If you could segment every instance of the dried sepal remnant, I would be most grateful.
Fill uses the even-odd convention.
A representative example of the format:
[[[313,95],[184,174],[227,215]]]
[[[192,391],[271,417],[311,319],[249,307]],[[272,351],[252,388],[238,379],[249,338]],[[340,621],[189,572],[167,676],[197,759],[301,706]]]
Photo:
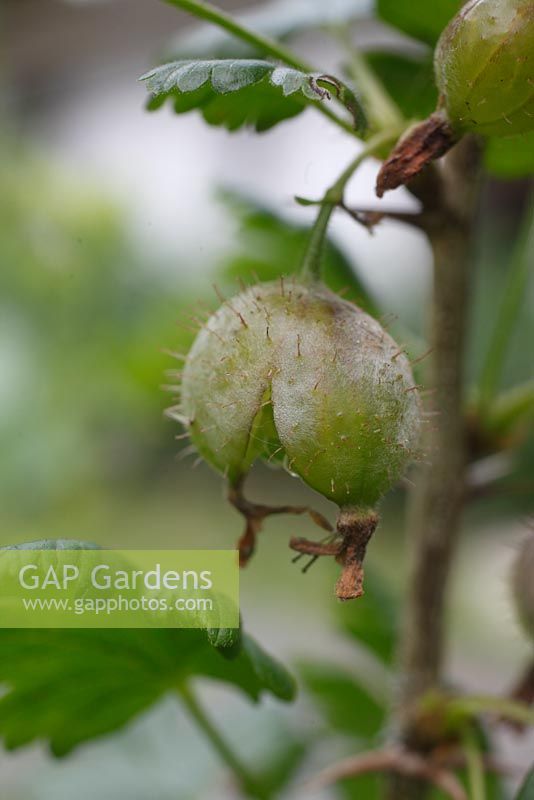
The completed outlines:
[[[336,527],[336,535],[323,542],[314,542],[301,538],[290,539],[290,547],[299,553],[309,555],[313,558],[327,555],[333,556],[342,568],[340,576],[336,584],[335,591],[337,598],[344,601],[358,598],[363,595],[363,584],[364,576],[363,563],[368,544],[378,524],[378,515],[371,510],[365,511],[344,506],[340,511]]]
[[[385,192],[409,183],[426,166],[432,161],[442,157],[456,142],[458,138],[444,114],[437,112],[410,130],[399,142],[383,164],[377,178],[376,193],[381,198]]]
[[[188,428],[192,441],[203,458],[228,478],[231,500],[245,518],[247,527],[240,546],[243,564],[254,550],[256,536],[265,517],[279,513],[309,513],[313,520],[328,531],[330,526],[322,516],[304,507],[283,506],[271,508],[250,503],[242,494],[243,481],[255,459],[283,466],[341,508],[333,554],[343,566],[346,586],[339,591],[340,596],[357,596],[361,591],[362,543],[341,530],[355,509],[375,526],[374,508],[384,493],[397,481],[416,453],[421,417],[419,401],[408,359],[378,322],[319,283],[279,282],[250,287],[224,303],[199,332],[184,366],[179,416]]]

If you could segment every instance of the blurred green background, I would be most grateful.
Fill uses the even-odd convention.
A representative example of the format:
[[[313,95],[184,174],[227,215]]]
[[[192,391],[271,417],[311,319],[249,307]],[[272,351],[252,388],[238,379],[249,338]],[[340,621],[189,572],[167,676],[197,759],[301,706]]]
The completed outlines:
[[[290,271],[301,251],[308,210],[292,208],[292,194],[318,195],[350,155],[353,145],[309,113],[263,137],[205,129],[196,117],[150,116],[143,111],[144,95],[135,78],[152,64],[170,31],[179,29],[183,19],[165,5],[137,0],[94,3],[4,0],[1,8],[0,117],[0,545],[43,538],[75,538],[118,547],[231,547],[242,523],[224,501],[221,480],[204,465],[184,455],[178,426],[162,414],[172,401],[163,388],[175,364],[165,349],[185,352],[205,311],[218,305],[212,282],[229,292],[238,290],[237,275],[246,281]],[[65,762],[53,762],[39,746],[15,755],[0,754],[1,797],[11,800],[218,798],[234,796],[222,782],[220,765],[170,700],[112,739],[84,746]],[[514,490],[475,502],[468,511],[452,593],[450,675],[475,691],[499,691],[512,683],[528,652],[514,621],[507,584],[510,561],[526,527],[532,499],[523,488],[533,461],[531,443],[522,448]],[[255,558],[242,576],[242,609],[247,626],[271,651],[291,661],[324,655],[350,670],[365,670],[365,659],[340,631],[340,610],[331,592],[337,568],[321,561],[305,576],[291,563],[288,536],[311,534],[305,519],[270,519]],[[392,332],[417,356],[423,352],[430,282],[430,258],[426,241],[406,226],[385,222],[372,238],[348,220],[337,220],[328,256],[329,279],[338,289],[350,282],[352,296],[388,318]],[[526,181],[486,181],[476,252],[475,306],[467,380],[474,387],[488,346],[526,206]],[[230,736],[249,758],[263,759],[292,743],[304,728],[318,739],[307,764],[307,772],[352,749],[349,741],[322,736],[322,722],[305,691],[289,711],[270,702],[253,709],[227,692],[205,688]],[[369,552],[369,565],[402,599],[407,549],[403,527],[404,493],[398,489],[383,504],[383,524]],[[530,377],[534,336],[532,275],[524,293],[507,357],[503,386],[512,386]],[[249,494],[262,501],[310,503],[331,516],[334,508],[286,474],[255,468]],[[372,203],[373,166],[352,187],[354,205]],[[500,747],[520,762],[533,743],[504,736]],[[377,693],[388,691],[388,677],[370,670]],[[313,39],[299,43],[303,52],[316,46]],[[399,202],[409,209],[411,199],[401,192]],[[326,46],[324,62],[334,57]]]

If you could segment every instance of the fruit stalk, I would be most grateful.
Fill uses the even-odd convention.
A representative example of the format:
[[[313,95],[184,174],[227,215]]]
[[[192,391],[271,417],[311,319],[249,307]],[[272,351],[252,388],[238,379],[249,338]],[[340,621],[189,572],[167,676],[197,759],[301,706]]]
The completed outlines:
[[[427,440],[430,463],[420,475],[412,495],[408,529],[412,538],[412,563],[408,584],[410,590],[405,613],[400,652],[401,679],[397,704],[395,727],[400,741],[416,750],[424,750],[435,743],[423,742],[417,727],[417,703],[428,691],[440,685],[444,646],[444,619],[447,584],[455,550],[465,496],[465,467],[463,399],[463,371],[469,301],[470,237],[477,195],[478,147],[471,137],[464,139],[447,157],[442,171],[429,170],[410,188],[423,202],[430,222],[427,231],[434,254],[434,281],[431,329],[433,352],[429,385],[434,387],[434,405],[438,414]],[[396,800],[413,800],[423,795],[426,787],[420,782],[395,777],[392,781],[390,797]]]

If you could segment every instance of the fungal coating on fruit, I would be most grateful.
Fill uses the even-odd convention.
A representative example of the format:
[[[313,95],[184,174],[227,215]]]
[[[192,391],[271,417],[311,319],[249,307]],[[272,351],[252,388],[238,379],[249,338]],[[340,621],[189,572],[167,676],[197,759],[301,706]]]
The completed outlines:
[[[287,468],[318,492],[343,507],[373,510],[381,496],[396,482],[414,456],[420,429],[420,405],[409,362],[400,348],[373,318],[319,284],[282,283],[274,282],[251,287],[223,304],[201,330],[188,355],[183,375],[180,414],[186,420],[193,443],[205,459],[237,485],[258,457],[266,461],[284,458]]]
[[[534,642],[534,534],[530,534],[522,544],[513,567],[512,583],[514,598],[519,619],[527,636]]]
[[[458,133],[477,132],[483,135],[509,136],[534,129],[534,0],[470,0],[453,19],[441,35],[435,54],[435,71],[438,88],[452,128]]]

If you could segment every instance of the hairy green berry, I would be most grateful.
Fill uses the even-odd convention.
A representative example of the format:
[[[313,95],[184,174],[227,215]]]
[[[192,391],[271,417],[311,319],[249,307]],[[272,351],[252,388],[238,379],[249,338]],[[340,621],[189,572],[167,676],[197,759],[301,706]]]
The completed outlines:
[[[526,634],[534,642],[534,534],[530,534],[522,544],[513,567],[512,582],[515,603],[519,619]]]
[[[407,131],[401,138],[382,166],[377,178],[376,191],[380,197],[387,191],[408,183],[430,162],[443,156],[465,133],[475,133],[484,136],[508,136],[534,131],[534,73],[532,64],[534,51],[534,0],[470,0],[458,13],[443,32],[437,45],[434,59],[436,80],[440,95],[438,109],[430,117]]]
[[[239,487],[255,459],[283,463],[289,471],[342,508],[337,531],[354,526],[369,531],[368,519],[377,520],[373,510],[383,494],[396,482],[414,456],[420,428],[420,405],[409,362],[402,351],[376,320],[319,284],[292,283],[274,282],[252,287],[224,303],[201,330],[188,355],[183,373],[181,403],[178,412],[200,454],[227,477],[233,490],[232,500],[248,520],[287,510],[301,512],[307,509],[268,509],[250,504],[239,495]],[[254,532],[248,532],[247,545],[253,544]],[[295,549],[314,554],[301,543]],[[325,528],[324,520],[313,517]]]
[[[534,40],[534,3],[530,0],[470,0],[445,29],[437,45],[435,56],[435,70],[437,83],[450,125],[457,133],[474,132],[487,135],[507,136],[529,131],[534,128],[534,93],[533,70]]]

